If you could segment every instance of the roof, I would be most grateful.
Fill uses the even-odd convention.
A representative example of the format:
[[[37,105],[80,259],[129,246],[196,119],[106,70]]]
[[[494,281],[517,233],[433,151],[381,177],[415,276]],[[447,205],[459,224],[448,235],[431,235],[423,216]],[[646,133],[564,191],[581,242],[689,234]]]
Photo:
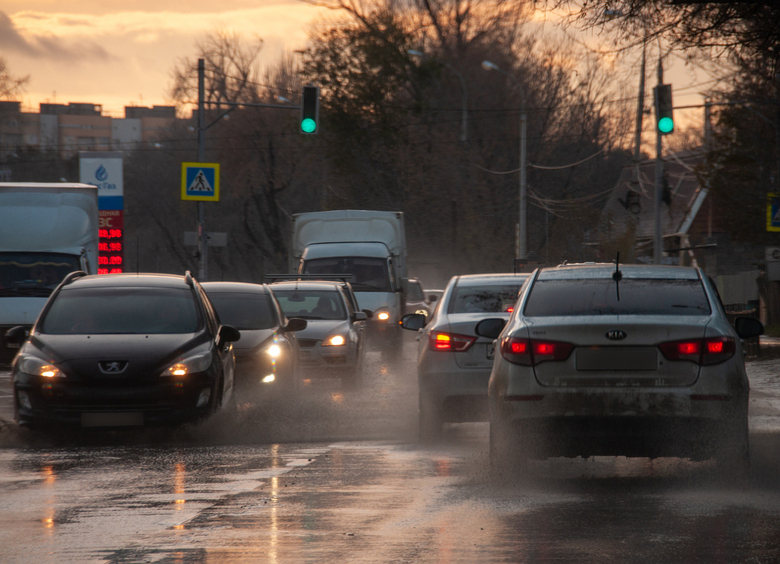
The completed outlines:
[[[602,211],[600,238],[608,240],[618,239],[624,236],[631,228],[635,228],[636,240],[653,239],[655,230],[654,196],[655,192],[655,158],[624,168],[618,181]],[[685,151],[664,156],[664,167],[671,199],[669,204],[661,203],[661,228],[663,236],[679,235],[686,234],[708,191],[699,184],[695,168],[704,162],[702,151]]]
[[[123,273],[119,274],[111,274],[89,275],[76,278],[71,282],[67,284],[68,287],[75,286],[82,288],[129,287],[153,287],[176,288],[189,288],[184,275],[179,275],[148,273]]]
[[[236,292],[251,293],[266,294],[267,290],[264,284],[237,282],[216,281],[214,282],[204,282],[200,284],[206,292],[229,293]]]
[[[527,273],[495,273],[493,274],[476,274],[459,276],[456,282],[458,286],[495,285],[506,284],[515,281],[522,283],[531,275]]]
[[[618,266],[624,279],[656,279],[699,280],[699,270],[693,267],[668,266],[664,265],[641,265],[628,264]],[[612,264],[579,264],[577,265],[563,265],[556,267],[541,269],[538,279],[545,280],[610,279],[617,268]]]
[[[285,281],[281,282],[275,282],[269,285],[272,291],[283,290],[317,291],[328,290],[337,290],[337,288],[346,285],[342,282],[318,281]]]

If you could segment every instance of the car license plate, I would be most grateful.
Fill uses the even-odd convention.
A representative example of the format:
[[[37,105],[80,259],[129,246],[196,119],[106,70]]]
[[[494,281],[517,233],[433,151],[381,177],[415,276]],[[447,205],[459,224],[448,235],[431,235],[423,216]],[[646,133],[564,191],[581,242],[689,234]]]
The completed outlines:
[[[81,423],[82,427],[105,427],[128,426],[141,426],[144,424],[143,419],[143,412],[120,412],[118,413],[82,413],[81,418]]]
[[[495,351],[495,342],[494,342],[487,344],[487,359],[491,359],[490,360],[494,359]]]
[[[5,344],[6,348],[13,348],[15,349],[20,348],[20,344],[18,343],[7,343]]]

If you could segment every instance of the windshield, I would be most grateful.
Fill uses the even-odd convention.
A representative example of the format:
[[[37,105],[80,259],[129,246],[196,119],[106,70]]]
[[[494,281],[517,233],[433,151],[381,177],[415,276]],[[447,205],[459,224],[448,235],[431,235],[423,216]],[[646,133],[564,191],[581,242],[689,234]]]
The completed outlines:
[[[666,315],[671,316],[694,315],[708,315],[712,312],[700,280],[660,279],[641,279],[623,278],[619,283],[619,301],[616,282],[611,279],[577,279],[537,280],[533,286],[525,307],[524,315],[532,317],[587,315]]]
[[[461,286],[454,287],[447,313],[494,312],[507,312],[512,310],[517,299],[522,283],[507,285]]]
[[[416,283],[410,282],[407,288],[407,301],[424,301],[424,297],[422,289],[420,284]]]
[[[161,288],[132,288],[122,287],[100,288],[69,288],[65,286],[54,299],[40,326],[40,332],[50,334],[155,334],[194,333],[201,327],[193,295],[189,289]]]
[[[344,320],[348,317],[340,295],[337,291],[304,291],[300,290],[276,291],[274,293],[283,311],[288,318],[296,317],[306,319]]]
[[[221,323],[233,326],[240,330],[258,330],[275,328],[278,324],[275,312],[271,305],[269,296],[265,294],[253,293],[241,294],[237,293],[207,292],[208,296],[218,313]]]
[[[71,255],[55,253],[11,252],[0,253],[0,296],[48,297],[52,291],[64,278],[70,272],[80,270],[79,257],[75,255]]]
[[[308,274],[343,275],[354,275],[351,281],[354,291],[371,291],[392,292],[389,273],[386,259],[366,257],[334,257],[328,258],[313,259],[305,261],[303,273]]]

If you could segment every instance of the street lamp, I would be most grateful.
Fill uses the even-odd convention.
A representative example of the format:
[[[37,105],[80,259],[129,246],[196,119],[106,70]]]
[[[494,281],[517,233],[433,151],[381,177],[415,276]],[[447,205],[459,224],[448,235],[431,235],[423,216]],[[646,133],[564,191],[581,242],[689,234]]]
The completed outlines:
[[[467,142],[467,125],[468,121],[467,98],[467,89],[465,80],[461,73],[454,68],[451,64],[443,60],[439,60],[437,61],[453,72],[458,78],[461,84],[462,90],[462,112],[461,129],[460,142]],[[415,57],[422,58],[428,57],[425,53],[419,50],[409,49],[408,54]]]
[[[520,91],[521,95],[520,136],[519,177],[519,232],[518,241],[516,249],[516,259],[518,262],[527,260],[527,224],[526,220],[527,212],[526,162],[526,128],[527,118],[525,106],[525,94],[521,83],[511,74],[503,70],[495,64],[486,60],[481,63],[482,68],[487,71],[496,71],[508,77],[516,84]]]

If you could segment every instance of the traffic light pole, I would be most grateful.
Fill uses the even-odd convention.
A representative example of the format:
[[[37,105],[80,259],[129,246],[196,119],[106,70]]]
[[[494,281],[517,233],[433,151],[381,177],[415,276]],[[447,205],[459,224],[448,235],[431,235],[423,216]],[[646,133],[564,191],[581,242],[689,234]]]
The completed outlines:
[[[661,224],[661,206],[663,187],[663,181],[664,167],[662,157],[662,134],[658,127],[656,127],[656,151],[655,174],[654,222],[653,265],[660,265],[662,261],[663,248]],[[663,85],[663,74],[662,59],[659,54],[658,69],[658,85]]]

